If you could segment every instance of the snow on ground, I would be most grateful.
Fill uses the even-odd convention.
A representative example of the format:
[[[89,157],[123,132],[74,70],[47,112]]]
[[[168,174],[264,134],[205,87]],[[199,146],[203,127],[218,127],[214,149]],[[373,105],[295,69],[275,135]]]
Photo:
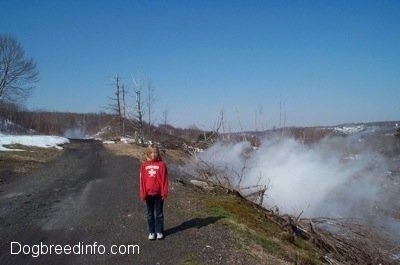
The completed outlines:
[[[69,139],[62,137],[56,136],[34,135],[4,135],[0,134],[0,151],[24,151],[20,149],[11,149],[4,146],[9,145],[18,144],[28,146],[32,146],[44,148],[49,148],[53,147],[58,149],[62,149],[61,145],[69,143]]]
[[[340,133],[347,135],[354,134],[362,131],[365,130],[365,126],[363,125],[359,125],[357,126],[351,126],[335,127],[334,130]]]

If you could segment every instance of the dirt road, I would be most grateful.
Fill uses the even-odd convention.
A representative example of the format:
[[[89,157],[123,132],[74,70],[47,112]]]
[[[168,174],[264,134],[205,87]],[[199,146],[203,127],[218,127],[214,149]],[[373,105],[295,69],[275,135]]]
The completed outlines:
[[[219,264],[261,264],[249,255],[243,252],[235,246],[234,238],[223,225],[218,225],[219,216],[194,216],[185,210],[191,202],[172,180],[171,193],[165,206],[166,226],[166,239],[158,241],[148,241],[147,234],[144,203],[138,200],[138,172],[139,161],[131,157],[115,155],[105,149],[101,142],[94,141],[72,141],[61,156],[39,169],[8,183],[0,194],[0,232],[1,236],[0,255],[0,264]]]

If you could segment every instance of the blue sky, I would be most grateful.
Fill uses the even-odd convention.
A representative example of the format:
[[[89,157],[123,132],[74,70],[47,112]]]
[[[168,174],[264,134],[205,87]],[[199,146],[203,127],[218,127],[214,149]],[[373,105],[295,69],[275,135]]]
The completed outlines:
[[[400,120],[400,1],[143,1],[13,1],[0,2],[0,33],[14,36],[22,45],[27,55],[36,59],[41,78],[32,96],[26,103],[28,108],[77,112],[95,112],[104,111],[114,93],[113,78],[117,73],[130,93],[128,102],[132,107],[134,99],[132,76],[152,85],[155,97],[152,117],[161,123],[161,113],[167,111],[169,124],[185,128],[192,125],[205,129],[212,129],[222,110],[224,114],[225,130],[266,129],[281,125],[298,126],[334,125],[339,123]]]

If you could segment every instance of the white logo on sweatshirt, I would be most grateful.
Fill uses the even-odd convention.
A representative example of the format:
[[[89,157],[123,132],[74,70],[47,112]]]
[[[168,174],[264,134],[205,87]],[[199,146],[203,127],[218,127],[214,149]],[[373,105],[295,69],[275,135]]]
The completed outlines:
[[[150,169],[148,172],[148,173],[151,177],[155,177],[153,176],[155,175],[157,171],[153,170],[155,169]]]
[[[150,176],[153,177],[154,177],[157,172],[157,171],[159,168],[159,166],[157,165],[149,165],[145,167],[145,168]]]

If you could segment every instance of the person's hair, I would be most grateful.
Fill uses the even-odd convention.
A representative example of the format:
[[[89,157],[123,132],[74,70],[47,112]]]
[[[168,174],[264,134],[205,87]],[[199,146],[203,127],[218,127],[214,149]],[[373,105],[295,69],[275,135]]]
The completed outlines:
[[[159,147],[155,144],[150,144],[147,148],[146,154],[146,158],[147,160],[151,158],[150,155],[151,152],[155,151],[157,155],[157,159],[155,160],[162,160],[160,153]]]

